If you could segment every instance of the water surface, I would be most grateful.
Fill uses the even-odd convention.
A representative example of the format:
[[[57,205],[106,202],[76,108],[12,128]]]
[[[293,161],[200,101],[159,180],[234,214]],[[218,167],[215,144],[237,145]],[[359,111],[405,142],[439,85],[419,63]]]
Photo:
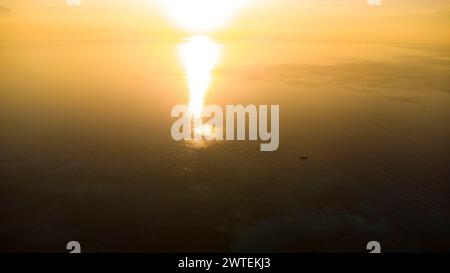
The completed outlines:
[[[107,42],[36,41],[29,43],[2,41],[0,53],[0,219],[0,251],[63,251],[67,242],[73,240],[81,241],[84,251],[365,251],[366,242],[373,240],[383,242],[383,251],[449,251],[450,241],[450,140],[450,47],[436,45],[408,44],[355,44],[231,41],[210,40],[213,48],[221,48],[214,63],[184,63],[179,51],[190,41],[188,36],[185,41],[165,42]],[[279,104],[281,109],[280,148],[276,153],[261,153],[256,142],[174,142],[170,135],[172,106],[187,103],[201,104]]]

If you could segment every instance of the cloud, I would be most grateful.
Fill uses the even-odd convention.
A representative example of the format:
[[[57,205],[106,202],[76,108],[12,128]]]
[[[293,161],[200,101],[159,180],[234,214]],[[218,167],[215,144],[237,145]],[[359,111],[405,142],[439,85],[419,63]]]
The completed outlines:
[[[8,14],[12,12],[11,9],[8,8],[3,6],[0,6],[0,15],[4,15]]]
[[[258,65],[246,66],[235,68],[223,69],[221,72],[228,76],[239,77],[249,80],[270,81],[282,82],[298,86],[313,87],[329,87],[342,88],[368,92],[391,91],[438,91],[450,93],[450,82],[449,77],[450,73],[448,60],[426,56],[411,56],[410,55],[397,57],[390,61],[381,61],[357,60],[331,65],[314,65],[291,63],[272,65]]]

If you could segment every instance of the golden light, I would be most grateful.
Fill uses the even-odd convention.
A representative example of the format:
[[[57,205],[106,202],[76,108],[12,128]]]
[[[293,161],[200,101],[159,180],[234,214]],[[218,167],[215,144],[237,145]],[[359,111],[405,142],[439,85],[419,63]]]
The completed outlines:
[[[211,31],[224,26],[230,21],[239,9],[250,0],[161,0],[159,1],[169,17],[172,19],[177,26],[197,33],[203,33]]]
[[[208,37],[202,36],[193,36],[185,43],[179,47],[179,53],[186,75],[190,97],[189,106],[192,115],[197,118],[201,118],[206,93],[210,85],[212,78],[212,71],[216,66],[220,58],[222,49],[220,45],[212,41]]]

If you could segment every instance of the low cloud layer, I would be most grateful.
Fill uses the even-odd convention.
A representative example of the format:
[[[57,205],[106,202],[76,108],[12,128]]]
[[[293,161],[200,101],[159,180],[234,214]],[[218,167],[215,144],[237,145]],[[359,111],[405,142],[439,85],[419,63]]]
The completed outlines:
[[[11,9],[8,8],[4,6],[0,6],[0,13],[1,15],[8,14],[12,12]]]
[[[224,69],[222,72],[229,76],[242,78],[250,80],[275,81],[307,87],[330,87],[351,89],[360,91],[371,92],[375,92],[392,90],[399,91],[417,91],[421,92],[434,91],[440,91],[450,93],[450,82],[449,77],[450,73],[448,60],[423,56],[409,56],[405,55],[396,58],[390,61],[380,61],[358,60],[332,65],[318,65],[290,63],[264,66],[266,65],[254,65],[228,69]]]

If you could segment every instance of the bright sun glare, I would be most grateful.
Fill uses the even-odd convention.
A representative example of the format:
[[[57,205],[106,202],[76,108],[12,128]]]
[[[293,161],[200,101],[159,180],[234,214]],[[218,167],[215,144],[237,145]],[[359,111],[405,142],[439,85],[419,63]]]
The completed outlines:
[[[202,113],[203,109],[204,98],[212,79],[212,72],[220,58],[221,52],[221,47],[212,41],[208,37],[202,36],[195,36],[190,38],[187,42],[181,45],[179,49],[180,56],[185,70],[188,82],[190,97],[189,107],[192,114],[196,117],[200,117]]]
[[[211,31],[224,26],[230,21],[237,11],[240,8],[250,0],[159,0],[161,4],[164,8],[167,14],[179,27],[198,33],[203,33]]]

